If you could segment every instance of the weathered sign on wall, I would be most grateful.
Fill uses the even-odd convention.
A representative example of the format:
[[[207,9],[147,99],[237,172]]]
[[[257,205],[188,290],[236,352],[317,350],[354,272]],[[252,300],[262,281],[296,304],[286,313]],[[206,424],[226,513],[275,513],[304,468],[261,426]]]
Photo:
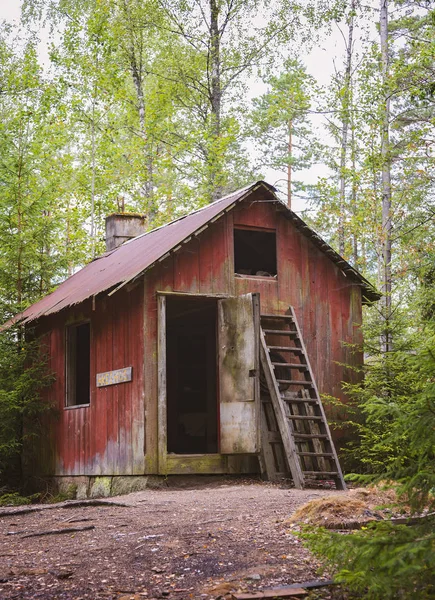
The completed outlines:
[[[103,373],[98,373],[96,376],[96,383],[97,387],[108,386],[130,381],[132,380],[132,367],[126,367],[121,369],[111,371]]]

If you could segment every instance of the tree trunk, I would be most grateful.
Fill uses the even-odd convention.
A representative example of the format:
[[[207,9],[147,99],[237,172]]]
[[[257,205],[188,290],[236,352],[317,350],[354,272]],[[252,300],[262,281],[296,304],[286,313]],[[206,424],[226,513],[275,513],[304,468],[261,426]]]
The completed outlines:
[[[23,217],[22,194],[22,188],[21,190],[24,166],[23,165],[23,158],[21,150],[22,138],[19,141],[19,153],[17,175],[17,191],[16,195],[17,217],[17,231],[18,241],[17,260],[16,297],[18,310],[22,311],[23,295],[23,253],[24,249],[23,240]]]
[[[292,120],[289,120],[288,127],[288,165],[287,182],[288,202],[288,206],[291,210],[292,202],[292,166],[291,162],[292,154]]]
[[[145,110],[145,99],[142,82],[135,60],[133,55],[131,65],[132,75],[138,99],[138,112],[140,128],[143,137],[145,158],[146,176],[142,186],[142,194],[147,202],[147,210],[148,218],[152,220],[155,216],[155,212],[154,207],[150,206],[150,202],[153,196],[153,166],[152,151],[147,134]]]
[[[220,172],[220,161],[218,144],[221,132],[221,104],[222,100],[221,79],[220,47],[219,18],[219,4],[218,0],[209,0],[210,4],[210,92],[211,114],[211,125],[214,150],[213,155],[209,157],[210,186],[211,190],[211,202],[222,196],[222,187],[219,180]]]
[[[389,133],[390,103],[388,88],[389,62],[388,29],[388,0],[381,0],[380,7],[380,32],[381,54],[382,81],[384,94],[383,103],[383,111],[381,127],[381,149],[382,171],[382,280],[384,328],[381,341],[382,351],[387,352],[392,351],[391,320],[391,300],[392,282],[391,269],[392,247],[391,196],[391,163]]]
[[[65,251],[67,263],[67,273],[69,278],[73,273],[73,266],[70,254],[71,254],[71,217],[70,202],[70,198],[69,193],[67,197],[66,216],[66,232],[65,247]]]
[[[135,45],[134,24],[130,12],[130,8],[128,4],[128,0],[124,0],[124,13],[129,36],[127,53],[128,57],[129,65],[137,97],[137,106],[140,130],[144,145],[144,158],[146,173],[144,180],[141,187],[141,194],[143,198],[148,221],[152,221],[156,215],[156,211],[152,201],[153,197],[154,179],[154,165],[152,149],[146,125],[146,105],[142,77],[142,56],[137,57]],[[139,35],[144,34],[140,30]]]
[[[339,222],[338,227],[339,249],[339,253],[343,256],[345,252],[345,229],[346,207],[346,164],[349,122],[350,120],[349,110],[351,101],[351,81],[352,53],[354,22],[354,14],[356,1],[352,0],[350,7],[349,27],[346,54],[346,63],[344,79],[344,93],[342,99],[342,120],[341,141],[340,164],[339,207]]]
[[[151,221],[155,216],[155,209],[151,206],[151,202],[153,195],[153,164],[152,151],[147,133],[145,107],[145,98],[143,89],[142,80],[137,64],[134,53],[134,49],[132,46],[130,57],[130,66],[133,80],[136,91],[138,102],[138,112],[140,128],[144,143],[144,149],[146,173],[146,177],[142,185],[142,195],[146,201],[147,215]]]
[[[353,262],[355,267],[357,267],[359,258],[358,249],[358,235],[356,229],[358,207],[357,203],[358,199],[357,195],[358,187],[356,177],[356,151],[355,128],[354,118],[351,115],[351,152],[352,174],[352,205],[353,227]]]
[[[95,178],[96,162],[95,123],[95,83],[94,85],[94,95],[92,101],[92,113],[91,136],[91,207],[91,250],[92,258],[95,258],[95,252],[96,248],[95,239]]]

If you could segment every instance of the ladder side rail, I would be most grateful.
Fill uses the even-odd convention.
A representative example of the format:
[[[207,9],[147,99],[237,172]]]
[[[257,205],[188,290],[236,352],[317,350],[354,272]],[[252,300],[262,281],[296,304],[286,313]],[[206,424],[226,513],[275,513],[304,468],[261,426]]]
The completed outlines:
[[[280,394],[279,388],[274,373],[264,335],[262,328],[260,330],[260,352],[261,362],[268,387],[278,426],[289,465],[289,469],[292,475],[295,487],[302,490],[304,486],[304,477],[300,466],[295,443],[292,437],[290,428],[292,426],[287,417]]]
[[[330,430],[318,390],[306,349],[296,316],[294,309],[291,305],[290,308],[291,313],[296,330],[298,334],[298,340],[301,345],[306,363],[308,367],[308,372],[310,376],[314,391],[318,400],[318,407],[323,417],[325,429],[330,443],[332,455],[333,454],[341,489],[345,490],[347,489],[333,441],[331,435]]]

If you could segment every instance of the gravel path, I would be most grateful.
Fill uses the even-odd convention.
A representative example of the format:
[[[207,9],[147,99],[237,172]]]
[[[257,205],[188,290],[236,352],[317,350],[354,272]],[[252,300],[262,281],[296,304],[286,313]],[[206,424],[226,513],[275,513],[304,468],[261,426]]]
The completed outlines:
[[[194,489],[168,489],[143,491],[112,499],[128,506],[73,507],[67,510],[59,508],[15,516],[0,514],[0,599],[112,599],[116,600],[166,598],[170,600],[220,598],[232,590],[256,590],[315,579],[317,564],[296,538],[288,532],[284,522],[294,510],[311,499],[340,492],[284,489],[275,485],[248,481],[228,484],[221,483]],[[27,534],[64,528],[95,526],[80,532],[24,538]]]

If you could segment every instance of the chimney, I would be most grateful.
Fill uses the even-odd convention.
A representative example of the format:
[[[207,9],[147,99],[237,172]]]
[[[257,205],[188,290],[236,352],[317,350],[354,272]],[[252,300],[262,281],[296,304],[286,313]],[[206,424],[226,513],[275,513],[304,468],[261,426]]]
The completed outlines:
[[[143,215],[131,213],[115,213],[106,217],[105,225],[106,231],[106,251],[111,251],[123,244],[125,242],[145,232],[145,216]]]

